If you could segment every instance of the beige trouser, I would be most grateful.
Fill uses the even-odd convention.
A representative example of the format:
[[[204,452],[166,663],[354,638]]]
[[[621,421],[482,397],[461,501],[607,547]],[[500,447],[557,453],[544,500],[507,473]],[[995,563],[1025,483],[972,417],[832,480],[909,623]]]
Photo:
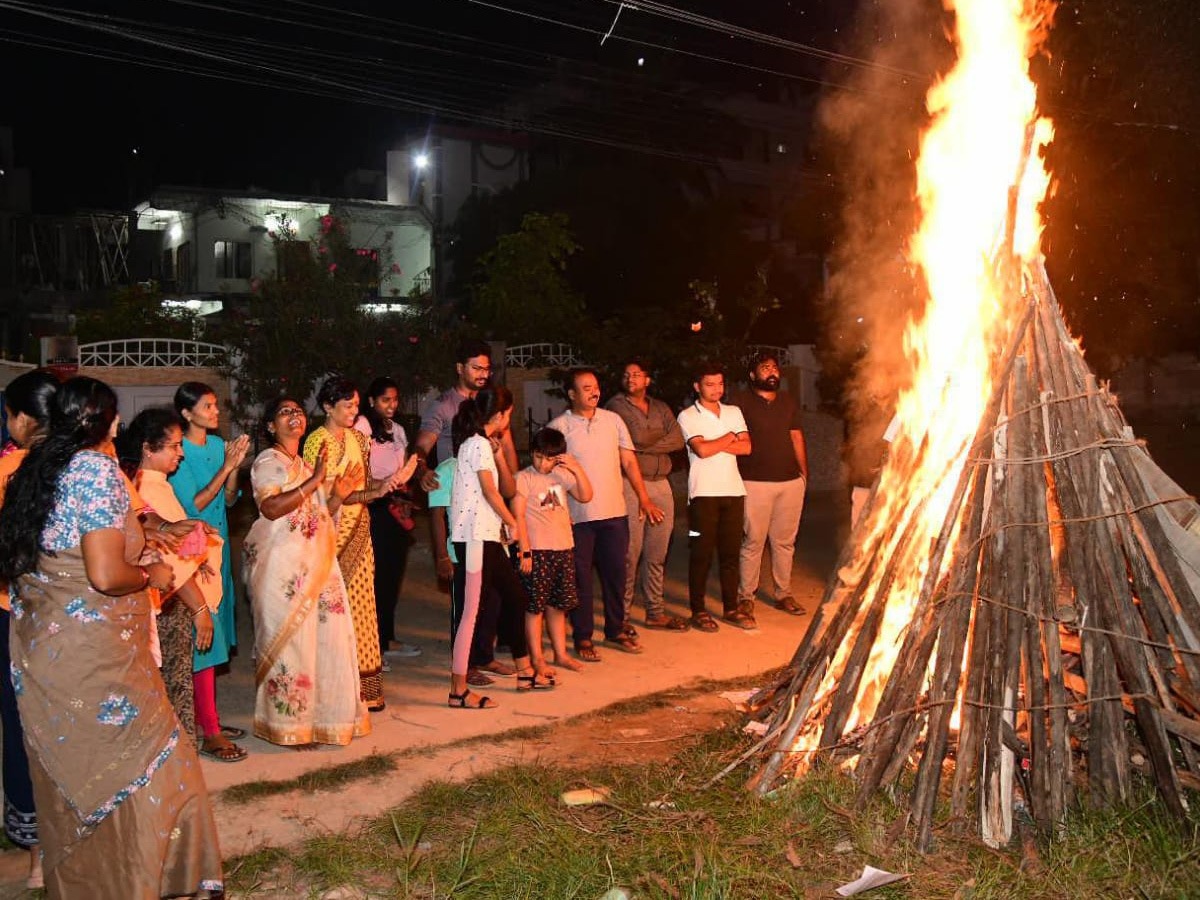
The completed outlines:
[[[674,522],[674,499],[669,479],[645,480],[645,486],[651,501],[663,511],[664,521],[657,525],[651,525],[643,518],[639,519],[639,505],[637,497],[627,480],[623,482],[630,536],[626,569],[626,582],[624,596],[625,616],[628,623],[634,600],[635,592],[639,580],[648,617],[658,617],[664,614],[664,567]]]
[[[791,579],[796,535],[803,508],[806,489],[805,479],[801,477],[790,481],[780,482],[766,482],[744,481],[746,490],[743,537],[740,555],[739,590],[738,594],[739,604],[753,600],[759,584],[764,546],[769,539],[771,547],[771,569],[776,600],[792,596]]]

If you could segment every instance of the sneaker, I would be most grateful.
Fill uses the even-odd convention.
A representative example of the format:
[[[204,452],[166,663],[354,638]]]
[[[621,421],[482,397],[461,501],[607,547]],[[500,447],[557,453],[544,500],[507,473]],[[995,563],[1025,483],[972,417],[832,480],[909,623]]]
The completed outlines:
[[[421,648],[412,644],[402,642],[392,643],[390,649],[385,650],[383,655],[386,657],[401,658],[409,658],[421,656],[422,652]]]

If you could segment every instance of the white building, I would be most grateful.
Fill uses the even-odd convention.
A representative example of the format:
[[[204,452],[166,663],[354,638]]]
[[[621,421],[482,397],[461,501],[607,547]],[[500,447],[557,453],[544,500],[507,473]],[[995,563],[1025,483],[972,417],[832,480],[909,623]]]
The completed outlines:
[[[377,253],[382,278],[379,288],[379,302],[400,301],[414,291],[428,291],[434,229],[428,212],[419,206],[367,200],[238,195],[198,190],[161,190],[135,209],[138,232],[156,232],[161,235],[160,262],[154,267],[167,295],[173,295],[206,314],[220,309],[225,296],[250,293],[252,280],[268,276],[278,268],[275,238],[285,231],[299,241],[312,242],[321,234],[322,218],[332,214],[345,226],[351,247]]]

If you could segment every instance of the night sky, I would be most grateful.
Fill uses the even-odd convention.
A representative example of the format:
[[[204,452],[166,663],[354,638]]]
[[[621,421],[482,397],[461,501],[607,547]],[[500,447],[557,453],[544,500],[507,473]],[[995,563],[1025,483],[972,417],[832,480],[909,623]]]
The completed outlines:
[[[0,123],[14,126],[18,164],[33,168],[34,206],[39,211],[129,206],[158,184],[177,184],[335,194],[347,170],[384,167],[384,151],[433,116],[442,121],[493,115],[504,95],[550,78],[563,67],[593,86],[644,79],[649,91],[669,80],[752,90],[765,68],[786,73],[807,91],[837,75],[828,62],[794,47],[780,48],[625,8],[609,41],[599,44],[619,7],[605,0],[390,0],[345,0],[340,10],[306,0],[192,2],[188,0],[0,0],[0,76],[6,86]],[[686,10],[818,48],[837,49],[853,6],[810,0],[750,4],[708,0],[686,4]],[[549,124],[588,134],[586,109]],[[636,107],[620,140],[641,140]]]

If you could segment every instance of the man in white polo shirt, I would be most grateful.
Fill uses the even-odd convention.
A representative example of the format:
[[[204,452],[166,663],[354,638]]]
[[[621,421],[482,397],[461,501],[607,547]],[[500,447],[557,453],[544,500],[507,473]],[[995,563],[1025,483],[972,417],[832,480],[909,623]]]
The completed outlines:
[[[571,408],[547,424],[565,434],[568,452],[579,462],[592,484],[594,497],[587,504],[568,497],[574,534],[576,576],[579,605],[570,614],[576,655],[585,662],[601,661],[593,645],[594,615],[593,564],[600,577],[604,610],[605,641],[609,645],[633,654],[643,652],[636,632],[627,621],[624,597],[629,536],[622,471],[636,495],[643,514],[653,525],[660,525],[665,515],[648,497],[628,429],[618,414],[599,408],[600,390],[597,374],[591,369],[574,369],[564,382]]]
[[[714,632],[719,628],[705,607],[706,585],[714,551],[717,556],[723,608],[723,621],[748,630],[757,626],[751,608],[738,606],[739,556],[743,527],[745,488],[738,469],[737,457],[748,455],[753,447],[741,409],[720,402],[724,392],[724,376],[718,363],[704,363],[698,370],[694,386],[698,399],[679,414],[678,419],[688,450],[690,466],[688,481],[689,561],[689,595],[692,626],[701,631]]]

